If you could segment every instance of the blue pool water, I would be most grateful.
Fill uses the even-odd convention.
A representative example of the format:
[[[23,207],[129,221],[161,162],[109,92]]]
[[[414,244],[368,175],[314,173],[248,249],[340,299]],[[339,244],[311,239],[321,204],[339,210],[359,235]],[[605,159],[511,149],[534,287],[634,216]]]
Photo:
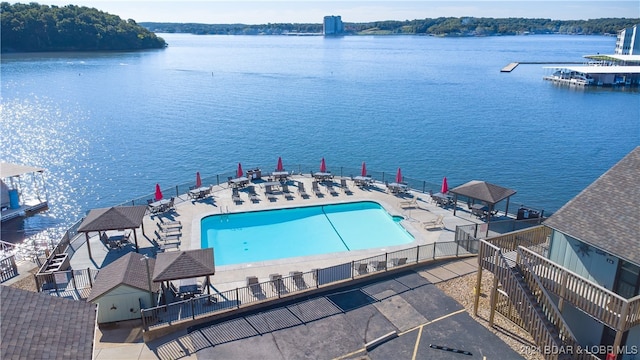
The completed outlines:
[[[214,247],[215,265],[227,265],[296,257],[375,248],[407,244],[415,239],[376,202],[357,202],[354,203],[304,207],[208,216],[201,221],[201,248]]]

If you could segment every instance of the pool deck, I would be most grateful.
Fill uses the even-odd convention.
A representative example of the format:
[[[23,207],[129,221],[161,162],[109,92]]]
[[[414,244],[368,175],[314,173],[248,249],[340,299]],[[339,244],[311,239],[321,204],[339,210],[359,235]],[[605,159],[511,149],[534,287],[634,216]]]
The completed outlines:
[[[265,194],[261,181],[253,184],[260,200],[256,203],[251,202],[247,192],[241,189],[239,194],[244,203],[236,204],[231,199],[232,190],[225,184],[213,187],[212,195],[203,199],[193,200],[184,194],[175,200],[175,210],[162,214],[145,216],[142,229],[137,230],[138,244],[141,253],[154,257],[157,251],[156,243],[161,243],[155,236],[159,221],[180,221],[182,225],[179,250],[186,250],[200,248],[200,220],[206,216],[250,211],[363,201],[374,201],[380,204],[392,215],[401,215],[406,218],[399,223],[415,238],[414,242],[406,245],[275,260],[260,262],[216,267],[216,273],[212,278],[214,290],[223,291],[245,286],[247,276],[257,276],[260,281],[266,281],[272,273],[287,274],[291,271],[309,271],[316,268],[323,268],[396,250],[439,242],[454,241],[455,226],[482,222],[458,206],[457,215],[453,217],[453,208],[441,208],[431,201],[428,194],[411,192],[412,196],[417,197],[416,206],[402,208],[401,203],[412,199],[407,194],[397,195],[387,192],[384,184],[377,183],[365,188],[359,188],[350,180],[346,180],[352,194],[347,194],[335,184],[340,181],[334,179],[334,187],[340,195],[332,196],[324,185],[319,185],[324,196],[318,197],[310,190],[313,179],[309,174],[291,176],[290,185],[301,181],[310,197],[302,198],[298,193],[298,188],[294,185],[288,186],[294,198],[288,201],[283,194],[278,194],[275,201],[270,201]],[[75,250],[70,262],[72,269],[100,269],[130,251],[134,251],[133,245],[117,250],[107,248],[100,240],[96,232],[89,238],[92,255],[90,259],[85,241],[73,241],[72,246]],[[436,218],[443,215],[444,228],[425,229],[422,223]],[[304,234],[299,235],[304,241]]]

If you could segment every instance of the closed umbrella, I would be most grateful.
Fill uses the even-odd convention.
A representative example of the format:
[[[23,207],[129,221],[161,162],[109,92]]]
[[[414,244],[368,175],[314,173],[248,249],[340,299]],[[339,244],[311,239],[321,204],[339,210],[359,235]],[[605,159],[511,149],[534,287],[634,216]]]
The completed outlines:
[[[401,170],[402,169],[398,168],[396,176],[396,183],[402,183],[402,177]]]
[[[243,172],[242,168],[241,163],[238,163],[237,176],[238,178],[243,176]]]
[[[326,172],[326,165],[325,160],[326,159],[322,158],[320,166],[320,172]]]
[[[447,179],[448,178],[444,177],[442,182],[441,191],[442,194],[447,194],[448,190],[448,186]]]
[[[201,177],[199,172],[197,172],[196,175],[196,188],[200,188],[202,185]]]
[[[366,177],[367,175],[366,165],[364,161],[362,164],[362,168],[361,175],[362,177]]]
[[[276,171],[280,172],[284,170],[281,157],[279,157],[278,160],[277,164]]]
[[[163,199],[163,195],[161,190],[159,184],[156,184],[155,193],[155,201],[158,201]]]

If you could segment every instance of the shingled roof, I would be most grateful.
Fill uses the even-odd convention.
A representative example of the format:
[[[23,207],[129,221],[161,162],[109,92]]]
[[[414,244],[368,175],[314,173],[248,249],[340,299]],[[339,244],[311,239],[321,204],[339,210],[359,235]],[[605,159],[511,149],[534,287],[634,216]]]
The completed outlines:
[[[143,261],[144,256],[137,253],[130,252],[103,268],[99,272],[87,301],[91,302],[115,288],[121,285],[127,285],[144,291],[148,291],[149,287],[147,270],[145,261]],[[148,258],[150,275],[153,271],[156,259]],[[152,282],[151,287],[153,292],[157,292],[160,284]]]
[[[515,194],[516,191],[483,181],[473,180],[449,190],[453,193],[471,198],[483,201],[489,204],[495,204]]]
[[[158,253],[153,274],[153,281],[158,282],[181,279],[212,275],[215,273],[214,257],[212,248],[198,249],[175,252]]]
[[[640,266],[640,217],[638,213],[638,207],[640,203],[640,146],[637,147],[545,221],[545,225],[618,257]]]
[[[0,333],[2,341],[0,341],[0,353],[3,359],[75,359],[84,360],[93,358],[93,344],[96,325],[96,305],[81,301],[77,301],[23,290],[6,286],[0,286],[0,314],[1,320]]]
[[[140,227],[146,211],[146,206],[118,206],[116,207],[92,209],[78,228],[78,232],[104,231],[122,229],[132,229]]]

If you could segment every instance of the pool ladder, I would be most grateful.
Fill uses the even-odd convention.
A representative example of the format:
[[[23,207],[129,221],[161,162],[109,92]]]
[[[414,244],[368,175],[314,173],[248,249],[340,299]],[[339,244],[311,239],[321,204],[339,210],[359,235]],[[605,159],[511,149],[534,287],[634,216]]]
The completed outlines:
[[[220,210],[221,215],[225,215],[226,213],[226,216],[221,216],[221,222],[225,221],[225,219],[228,223],[229,219],[228,217],[229,211],[228,206],[224,207],[221,207]]]

